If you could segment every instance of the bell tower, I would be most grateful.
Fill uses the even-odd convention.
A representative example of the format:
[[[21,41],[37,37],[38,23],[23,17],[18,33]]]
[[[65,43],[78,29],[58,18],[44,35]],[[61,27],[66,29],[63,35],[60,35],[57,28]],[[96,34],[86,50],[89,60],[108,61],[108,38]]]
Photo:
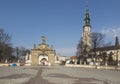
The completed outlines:
[[[82,53],[84,51],[89,52],[92,47],[92,37],[91,30],[90,19],[89,10],[87,9],[85,14],[84,23],[82,35]]]

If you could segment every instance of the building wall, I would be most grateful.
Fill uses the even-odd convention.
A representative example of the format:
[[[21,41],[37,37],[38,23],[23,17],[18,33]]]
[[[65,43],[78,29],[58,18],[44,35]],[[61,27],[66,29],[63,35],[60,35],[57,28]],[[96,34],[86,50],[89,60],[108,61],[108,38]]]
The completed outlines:
[[[33,66],[37,66],[38,64],[38,53],[34,53],[34,51],[31,55],[31,65]]]
[[[106,52],[107,54],[108,57],[111,52],[113,53],[112,57],[114,61],[119,60],[120,60],[120,49],[116,50],[114,50],[102,51],[103,52]],[[97,55],[99,55],[101,52],[101,51],[97,51]]]

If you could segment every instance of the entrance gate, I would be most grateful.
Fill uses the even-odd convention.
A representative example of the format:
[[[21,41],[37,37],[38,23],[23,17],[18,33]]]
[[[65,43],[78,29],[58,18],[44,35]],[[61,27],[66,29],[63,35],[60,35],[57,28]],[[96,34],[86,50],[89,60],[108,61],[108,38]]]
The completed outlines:
[[[48,56],[40,55],[38,58],[38,65],[48,65]]]

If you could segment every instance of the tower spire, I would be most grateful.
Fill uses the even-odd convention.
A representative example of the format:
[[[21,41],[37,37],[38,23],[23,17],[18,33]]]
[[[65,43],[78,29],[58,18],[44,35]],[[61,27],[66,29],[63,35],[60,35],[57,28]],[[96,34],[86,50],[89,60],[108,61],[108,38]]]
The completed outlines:
[[[92,47],[92,40],[91,31],[90,18],[89,13],[88,4],[86,4],[86,10],[84,19],[84,23],[82,37],[82,49],[83,53],[85,49],[88,53]]]
[[[118,47],[119,46],[119,42],[118,37],[117,35],[115,41],[115,46]]]
[[[89,13],[89,9],[87,7],[84,20],[84,26],[90,26],[90,18]]]

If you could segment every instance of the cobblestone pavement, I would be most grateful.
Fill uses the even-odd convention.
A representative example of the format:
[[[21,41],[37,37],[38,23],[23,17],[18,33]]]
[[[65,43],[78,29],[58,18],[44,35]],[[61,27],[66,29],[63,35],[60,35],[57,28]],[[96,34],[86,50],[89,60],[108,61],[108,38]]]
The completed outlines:
[[[120,84],[120,71],[116,70],[111,70],[97,69],[83,68],[71,67],[57,66],[49,67],[45,66],[41,67],[40,66],[36,67],[0,67],[0,84]]]

